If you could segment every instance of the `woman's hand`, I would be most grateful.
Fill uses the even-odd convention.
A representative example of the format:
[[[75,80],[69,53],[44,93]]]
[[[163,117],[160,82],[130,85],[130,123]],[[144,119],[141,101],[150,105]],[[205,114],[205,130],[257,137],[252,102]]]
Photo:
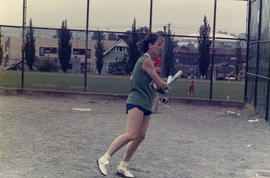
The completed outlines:
[[[166,82],[162,81],[163,83],[163,87],[159,88],[157,91],[160,93],[164,94],[168,93],[171,89],[171,88]]]

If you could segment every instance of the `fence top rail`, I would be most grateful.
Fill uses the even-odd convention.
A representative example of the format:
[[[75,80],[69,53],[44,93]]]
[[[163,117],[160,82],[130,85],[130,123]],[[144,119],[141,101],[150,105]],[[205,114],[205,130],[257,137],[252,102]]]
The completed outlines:
[[[250,41],[249,44],[253,44],[262,43],[270,43],[270,40],[257,40],[255,41]]]
[[[126,31],[127,32],[119,31],[98,31],[104,33],[109,33],[132,34],[136,33],[137,34],[147,35],[147,33],[134,32],[130,32]],[[183,37],[188,38],[200,38],[200,36],[184,35],[180,35],[172,34],[170,35],[166,34],[162,34],[162,36],[169,36],[183,38]],[[244,38],[233,38],[219,37],[215,37],[215,39],[226,40],[235,40],[246,41],[246,39]],[[33,27],[33,29],[50,30],[60,30],[60,28],[41,27]],[[22,28],[22,26],[5,25],[0,25],[0,29],[1,27],[12,28]],[[87,30],[79,29],[68,29],[71,31],[85,32]],[[88,30],[88,32],[95,32],[98,30]],[[208,37],[211,39],[214,37]],[[26,27],[24,28],[28,28],[30,27]]]
[[[262,75],[252,73],[246,72],[247,75],[255,76],[261,78],[265,79],[270,80],[270,78]]]

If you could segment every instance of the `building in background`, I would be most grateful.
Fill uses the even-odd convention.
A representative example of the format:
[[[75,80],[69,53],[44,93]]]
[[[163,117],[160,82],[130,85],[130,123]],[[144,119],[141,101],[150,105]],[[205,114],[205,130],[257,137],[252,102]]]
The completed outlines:
[[[198,59],[200,55],[199,50],[194,48],[190,49],[187,47],[183,47],[183,46],[179,48],[178,48],[175,53],[175,69],[176,71],[181,70],[188,76],[198,78],[200,77],[198,65]],[[230,77],[235,74],[234,73],[235,51],[231,50],[227,50],[219,49],[219,50],[215,52],[215,58],[214,62],[215,76],[221,75],[225,78]],[[243,65],[244,67],[245,63],[245,59],[246,53],[242,51],[241,57]],[[212,58],[212,51],[210,51],[210,55]]]
[[[37,61],[49,60],[58,65],[59,65],[58,52],[58,38],[36,37],[35,45],[36,49],[36,53]],[[102,71],[103,74],[109,73],[108,72],[106,67],[108,62],[113,62],[117,59],[122,58],[124,53],[126,53],[127,44],[121,39],[116,41],[112,40],[102,40],[105,49],[104,53],[104,57],[105,61],[104,64],[104,68]],[[72,47],[71,61],[70,68],[71,68],[70,73],[82,73],[85,68],[85,40],[81,39],[71,39]],[[21,59],[21,41],[22,43],[21,37],[9,36],[9,46],[7,50],[9,57],[9,63],[6,69],[11,68],[15,65],[20,65]],[[95,50],[95,46],[97,42],[96,40],[89,40],[88,45],[88,58],[87,71],[93,74],[97,74],[96,63]],[[26,70],[28,69],[26,66]]]

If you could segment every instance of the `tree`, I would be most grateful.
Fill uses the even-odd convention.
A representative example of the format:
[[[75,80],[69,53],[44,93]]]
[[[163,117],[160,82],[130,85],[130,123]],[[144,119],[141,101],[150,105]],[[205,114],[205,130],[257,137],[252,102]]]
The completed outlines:
[[[170,24],[168,24],[168,32],[163,32],[163,34],[167,36],[165,36],[165,41],[163,53],[162,57],[163,59],[162,76],[168,77],[170,75],[174,75],[174,50],[177,44],[174,40],[170,27]]]
[[[235,53],[235,59],[234,63],[235,69],[236,80],[239,80],[241,70],[243,69],[242,62],[242,51],[241,42],[239,41],[236,42]]]
[[[200,26],[200,31],[199,29],[200,37],[198,37],[199,49],[200,56],[198,60],[198,62],[200,73],[203,76],[207,76],[208,66],[209,68],[210,62],[210,47],[212,43],[209,36],[210,34],[211,29],[209,24],[208,24],[206,16],[204,16],[204,24]]]
[[[108,36],[108,40],[111,40],[116,41],[117,39],[117,35],[114,33],[109,33]]]
[[[128,65],[128,71],[127,71],[129,75],[132,72],[135,65],[137,61],[141,54],[139,51],[137,44],[140,40],[139,35],[135,32],[137,32],[136,29],[136,20],[135,18],[132,26],[132,33],[129,39],[128,40],[127,45],[128,43],[128,58],[129,56]]]
[[[68,69],[69,63],[71,56],[71,52],[72,46],[70,41],[72,37],[72,33],[67,28],[67,20],[66,20],[62,22],[62,24],[61,29],[57,31],[58,43],[58,54],[60,62],[60,63],[62,67],[63,72],[66,73],[67,69]]]
[[[97,37],[98,37],[96,46],[95,47],[96,64],[96,67],[98,71],[98,74],[100,74],[103,66],[103,60],[104,54],[103,56],[104,51],[104,47],[102,41],[102,33],[100,32]]]
[[[10,55],[9,57],[10,51],[10,37],[7,37],[7,40],[5,42],[5,52],[8,48],[9,53],[8,51],[8,55],[7,53],[4,59],[4,66],[6,67],[7,66],[9,62],[9,59]]]
[[[4,66],[6,67],[8,65],[9,61],[9,55],[6,55],[4,59]]]
[[[144,26],[145,27],[141,27],[136,30],[137,34],[138,32],[138,37],[139,41],[143,40],[148,33],[150,33],[150,29],[148,27]]]
[[[90,38],[93,40],[98,40],[100,38],[102,40],[106,39],[105,38],[105,35],[102,33],[104,32],[96,31],[92,34],[94,35]]]
[[[123,75],[127,74],[127,70],[128,58],[127,54],[125,53],[123,57],[119,59],[114,62],[109,64],[108,69],[109,73],[114,74],[118,74]]]
[[[3,53],[2,40],[2,33],[0,30],[0,67],[3,61]]]
[[[35,46],[35,42],[34,31],[32,25],[32,19],[30,19],[29,26],[29,27],[26,33],[26,37],[25,50],[25,57],[26,63],[31,71],[32,71],[36,56],[35,55],[36,51]]]

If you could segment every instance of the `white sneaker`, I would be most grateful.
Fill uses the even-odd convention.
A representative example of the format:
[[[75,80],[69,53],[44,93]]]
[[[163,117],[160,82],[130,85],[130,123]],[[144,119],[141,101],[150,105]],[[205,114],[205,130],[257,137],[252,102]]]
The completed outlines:
[[[100,171],[102,175],[106,176],[107,174],[107,168],[106,167],[109,163],[109,161],[101,157],[101,158],[98,159],[97,162],[99,170]]]
[[[124,177],[130,178],[134,178],[135,176],[128,170],[126,166],[118,165],[117,170],[117,174]]]

